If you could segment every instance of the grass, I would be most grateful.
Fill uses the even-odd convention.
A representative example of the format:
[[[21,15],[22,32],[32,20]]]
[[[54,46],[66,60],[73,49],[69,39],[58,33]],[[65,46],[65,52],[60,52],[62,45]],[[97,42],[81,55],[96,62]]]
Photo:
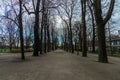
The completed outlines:
[[[0,53],[10,53],[10,49],[4,48],[5,49],[0,49]]]
[[[22,51],[19,49],[12,49],[11,53],[20,53]],[[27,52],[32,52],[34,50],[32,49],[24,49],[26,53]]]
[[[120,57],[120,53],[116,53],[116,54],[111,55],[115,57]]]
[[[0,53],[20,53],[21,52],[20,49],[12,49],[12,51],[9,50],[11,49],[5,48],[4,49],[0,49]],[[32,52],[34,50],[32,49],[25,49],[25,52]]]

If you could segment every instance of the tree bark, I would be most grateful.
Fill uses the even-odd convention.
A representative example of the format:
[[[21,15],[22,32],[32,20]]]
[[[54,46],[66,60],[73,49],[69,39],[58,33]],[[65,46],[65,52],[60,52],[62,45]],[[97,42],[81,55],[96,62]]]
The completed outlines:
[[[44,54],[42,53],[43,51],[43,20],[41,24],[41,28],[40,37],[41,35],[40,42],[40,54]],[[42,21],[44,17],[42,15]]]
[[[39,12],[40,0],[37,0],[37,2],[35,14],[35,18],[34,31],[34,49],[33,56],[38,56],[40,44],[39,43]]]
[[[108,26],[109,38],[109,46],[110,44],[109,48],[110,46],[110,51],[111,55],[113,55],[112,50],[112,45],[111,41],[112,43],[111,38],[111,32],[110,27],[110,23],[108,21]]]
[[[18,19],[19,24],[19,28],[20,40],[21,52],[21,59],[24,60],[25,60],[24,49],[24,43],[23,34],[23,30],[22,17],[22,0],[19,0],[19,5],[20,9],[19,14],[19,21]]]
[[[49,24],[47,23],[48,24],[47,29],[47,50],[49,53],[51,49],[50,46],[50,40],[51,42],[50,37],[50,33],[49,28]]]
[[[88,6],[91,14],[92,20],[93,33],[92,42],[92,53],[95,53],[95,25],[94,20],[95,22],[93,10],[91,5],[90,7],[90,1],[88,1]]]
[[[83,38],[82,42],[83,40],[82,45],[83,48],[82,49],[82,55],[83,57],[87,57],[87,46],[86,33],[86,22],[85,18],[86,14],[86,0],[81,0],[82,13],[82,22],[83,34]]]
[[[71,17],[69,22],[70,30],[70,49],[72,53],[74,53],[74,49],[73,40],[73,36],[72,29],[72,25],[71,20],[72,22]]]
[[[98,61],[100,62],[107,63],[108,61],[106,49],[106,41],[105,32],[105,28],[102,27],[106,25],[98,24],[99,25],[97,31],[98,29],[98,38],[99,52],[99,57]]]
[[[115,0],[111,0],[107,15],[106,15],[104,19],[103,20],[102,14],[102,10],[101,5],[102,7],[101,2],[101,0],[93,0],[94,12],[95,18],[97,25],[97,30],[98,38],[99,52],[99,56],[98,61],[104,63],[108,63],[108,61],[106,49],[106,41],[105,30],[105,26],[108,21],[111,17],[114,7]]]
[[[79,43],[81,53],[82,51],[82,25],[80,23],[80,28],[79,35],[79,39],[80,45]]]

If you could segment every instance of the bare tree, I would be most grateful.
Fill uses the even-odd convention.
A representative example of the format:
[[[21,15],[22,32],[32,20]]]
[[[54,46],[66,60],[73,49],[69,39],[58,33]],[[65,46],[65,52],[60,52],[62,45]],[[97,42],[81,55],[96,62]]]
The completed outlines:
[[[24,42],[23,33],[23,29],[22,16],[22,11],[23,9],[22,8],[23,0],[19,0],[19,7],[20,11],[19,9],[18,19],[19,29],[20,39],[21,51],[21,59],[24,60],[25,59],[24,50]]]
[[[34,31],[34,23],[33,25],[34,21],[34,18],[32,17],[27,17],[23,16],[27,19],[23,19],[25,20],[24,23],[24,36],[25,40],[24,38],[25,42],[25,46],[27,50],[28,49],[33,45],[33,37],[34,33],[33,35]]]
[[[106,49],[106,45],[105,30],[105,26],[106,24],[109,20],[110,19],[114,8],[115,0],[111,0],[110,3],[110,5],[107,13],[105,17],[103,19],[103,13],[102,15],[103,11],[102,13],[102,7],[101,0],[93,0],[93,2],[91,1],[93,5],[94,9],[94,13],[97,26],[98,41],[99,47],[99,62],[107,63],[108,61]]]
[[[40,7],[40,1],[42,0],[37,0],[36,3],[36,5],[34,1],[35,0],[32,0],[33,8],[34,11],[31,11],[30,13],[29,8],[28,10],[25,4],[23,5],[25,9],[28,13],[30,16],[30,14],[34,14],[35,15],[35,19],[34,30],[34,44],[33,45],[34,49],[33,56],[38,56],[38,55],[40,48],[39,50],[40,46],[39,42],[40,44],[39,31],[39,26],[40,28],[39,23],[39,17],[40,17],[39,13],[41,12]]]
[[[83,44],[82,47],[83,45],[82,51],[82,55],[83,57],[87,57],[87,46],[86,41],[87,43],[86,39],[87,35],[86,34],[86,18],[85,20],[86,14],[86,0],[81,0],[81,4],[82,12],[82,24],[83,34],[82,32],[83,36],[82,34],[83,39],[82,44]]]
[[[70,52],[74,53],[74,48],[73,41],[73,37],[72,26],[72,22],[74,14],[76,3],[77,5],[77,0],[68,0],[70,1],[66,0],[65,1],[63,0],[62,1],[61,9],[65,12],[64,13],[63,15],[67,15],[65,16],[69,19],[68,20],[67,22],[63,17],[64,16],[60,16],[61,18],[66,24],[68,29],[68,32],[69,36],[68,34],[69,41],[70,45],[69,43],[70,48]],[[60,11],[58,11],[59,15],[60,15]]]
[[[95,36],[96,38],[95,33],[96,35],[95,31],[95,27],[96,29],[95,24],[95,19],[93,9],[92,5],[90,1],[91,0],[88,0],[87,3],[88,7],[90,11],[92,22],[92,52],[95,53]]]
[[[9,6],[11,8],[11,11],[13,11],[14,14],[14,16],[10,17],[10,16],[7,16],[6,15],[2,17],[10,20],[13,22],[18,26],[18,29],[19,29],[19,37],[20,37],[21,57],[22,60],[25,60],[25,55],[24,55],[23,23],[22,23],[22,14],[23,14],[22,4],[23,4],[23,0],[15,1],[15,2],[13,2],[12,0],[10,1],[11,5],[6,5],[6,6]],[[13,7],[18,5],[19,8],[19,12],[18,9],[15,9],[15,7]],[[14,3],[17,3],[17,4],[14,4]],[[14,17],[15,16],[15,17]]]
[[[40,46],[38,45],[40,45],[39,42],[39,15],[40,5],[40,1],[42,0],[37,0],[37,2],[35,12],[35,18],[34,31],[34,49],[33,56],[38,56]]]

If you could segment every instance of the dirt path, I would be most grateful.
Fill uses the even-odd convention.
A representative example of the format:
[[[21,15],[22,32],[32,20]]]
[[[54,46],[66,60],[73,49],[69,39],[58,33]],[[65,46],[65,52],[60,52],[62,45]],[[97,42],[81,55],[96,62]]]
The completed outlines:
[[[43,55],[42,55],[38,57],[31,57],[30,54],[27,56],[27,60],[25,62],[21,61],[17,58],[15,57],[19,57],[19,55],[5,56],[5,54],[2,58],[0,54],[0,80],[120,80],[120,58],[116,58],[110,57],[109,61],[111,62],[109,64],[99,63],[97,61],[97,56],[95,55],[89,54],[87,58],[84,58],[75,54],[67,53],[61,50],[56,50],[58,51],[53,52]]]

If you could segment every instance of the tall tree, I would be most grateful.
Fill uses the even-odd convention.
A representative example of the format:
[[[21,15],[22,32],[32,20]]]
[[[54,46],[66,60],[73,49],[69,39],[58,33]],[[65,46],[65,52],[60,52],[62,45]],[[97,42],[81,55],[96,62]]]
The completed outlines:
[[[95,22],[93,9],[92,5],[90,1],[90,0],[87,1],[87,2],[89,10],[90,10],[90,12],[92,20],[92,53],[95,53],[95,33],[96,35],[95,30]]]
[[[35,0],[32,0],[33,8],[34,11],[32,12],[33,11],[30,12],[28,8],[27,10],[27,6],[26,8],[25,4],[23,5],[25,9],[28,13],[30,16],[30,14],[34,14],[35,16],[34,30],[34,42],[33,49],[34,47],[33,56],[38,56],[39,50],[42,50],[38,48],[40,48],[40,44],[38,43],[40,43],[39,32],[39,17],[40,17],[39,13],[41,12],[40,7],[40,1],[42,0],[37,0],[36,3],[36,5],[34,1]]]
[[[50,32],[49,27],[50,25],[48,17],[47,19],[47,43],[48,47],[47,45],[47,51],[50,52],[51,48],[50,49],[51,45],[50,43],[51,41],[50,36]]]
[[[24,44],[23,33],[23,29],[22,16],[22,6],[23,0],[19,0],[19,8],[20,8],[18,17],[19,29],[20,34],[19,32],[20,35],[20,39],[21,51],[21,59],[25,60],[23,59],[25,59],[24,50]]]
[[[22,20],[23,10],[22,6],[23,4],[23,0],[15,1],[15,2],[11,0],[10,3],[10,5],[6,5],[10,7],[8,8],[12,9],[9,11],[12,11],[14,16],[10,17],[11,16],[5,16],[7,15],[3,16],[3,17],[10,20],[18,26],[19,32],[20,41],[21,55],[21,59],[24,60],[25,60],[24,49],[24,45],[23,32],[23,25]],[[17,6],[18,6],[19,10],[19,11],[14,7]],[[8,4],[9,4],[9,3],[8,2]],[[18,4],[15,4],[16,3]],[[13,6],[13,4],[14,4],[14,5]]]
[[[106,43],[105,30],[105,26],[106,24],[109,20],[110,19],[114,8],[115,0],[111,0],[110,3],[108,11],[104,19],[102,12],[103,14],[102,7],[101,1],[103,0],[93,0],[94,13],[97,26],[97,33],[98,37],[99,51],[99,62],[107,63],[108,61],[106,49]]]
[[[68,31],[69,36],[68,34],[68,36],[69,48],[70,52],[74,53],[74,49],[73,38],[72,26],[73,28],[72,24],[73,18],[74,17],[76,8],[77,0],[62,0],[61,10],[62,8],[61,12],[63,12],[62,16],[60,16],[62,20],[66,23]],[[67,19],[66,21],[63,17],[63,14],[66,15]],[[59,10],[58,13],[60,14]]]
[[[40,46],[39,41],[40,43],[39,36],[39,16],[40,2],[42,0],[37,0],[37,2],[35,12],[35,18],[34,31],[34,49],[33,56],[38,56]]]
[[[44,53],[48,52],[47,51],[47,46],[46,41],[47,43],[47,37],[46,39],[47,35],[46,37],[47,33],[47,4],[46,6],[47,2],[46,0],[42,0],[42,23],[41,26],[43,31],[44,29],[44,46],[43,50],[44,48]],[[41,36],[41,41],[43,44],[42,38]],[[40,34],[43,35],[43,33]],[[42,30],[41,32],[43,32]]]
[[[82,12],[82,24],[83,34],[82,32],[83,36],[82,34],[83,39],[82,42],[83,40],[82,45],[83,43],[82,47],[83,45],[82,51],[82,55],[83,57],[87,57],[87,46],[86,42],[87,44],[86,36],[87,38],[86,33],[86,0],[81,0],[81,4]]]

